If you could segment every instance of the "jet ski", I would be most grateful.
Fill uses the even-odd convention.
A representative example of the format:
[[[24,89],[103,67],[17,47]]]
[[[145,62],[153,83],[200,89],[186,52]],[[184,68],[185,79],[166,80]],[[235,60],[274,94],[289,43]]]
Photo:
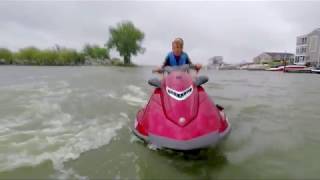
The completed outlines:
[[[155,88],[146,106],[138,111],[132,129],[134,134],[145,142],[152,145],[160,149],[169,149],[183,151],[203,149],[215,146],[229,134],[231,130],[231,126],[222,106],[216,104],[209,97],[202,86],[208,81],[208,77],[204,76],[198,76],[194,78],[189,72],[196,67],[188,65],[173,67],[164,67],[161,71],[164,75],[163,79],[154,78],[149,80],[148,83]]]

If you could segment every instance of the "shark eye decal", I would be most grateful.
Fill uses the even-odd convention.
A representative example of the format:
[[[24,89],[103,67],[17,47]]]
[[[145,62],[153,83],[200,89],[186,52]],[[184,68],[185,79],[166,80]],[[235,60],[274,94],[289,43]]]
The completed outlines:
[[[185,100],[187,98],[192,94],[193,90],[192,84],[190,87],[182,91],[177,91],[168,87],[166,87],[167,94],[171,97],[177,100],[182,101],[180,100]]]

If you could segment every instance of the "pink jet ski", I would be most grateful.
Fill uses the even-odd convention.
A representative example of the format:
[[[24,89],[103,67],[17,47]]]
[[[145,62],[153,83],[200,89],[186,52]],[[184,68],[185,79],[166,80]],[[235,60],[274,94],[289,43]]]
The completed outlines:
[[[193,67],[187,65],[175,67],[165,67],[162,71],[165,75],[162,80],[155,78],[149,80],[148,83],[153,86],[156,87],[147,105],[137,113],[133,129],[134,134],[147,143],[152,144],[159,148],[166,148],[176,150],[195,150],[214,146],[230,133],[231,127],[227,117],[224,112],[224,108],[214,103],[208,96],[204,89],[201,85],[208,81],[208,77],[204,76],[193,77],[188,73]]]

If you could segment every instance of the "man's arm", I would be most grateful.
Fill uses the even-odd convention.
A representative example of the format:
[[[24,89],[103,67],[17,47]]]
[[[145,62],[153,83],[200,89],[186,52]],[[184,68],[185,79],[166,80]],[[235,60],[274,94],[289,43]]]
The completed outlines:
[[[187,54],[186,53],[187,57],[186,63],[190,65],[194,65],[195,66],[197,70],[199,70],[203,67],[202,66],[201,64],[193,64],[191,60]]]
[[[192,62],[189,57],[187,53],[185,53],[186,57],[186,64],[188,64],[192,65]]]
[[[164,61],[163,66],[162,64],[161,68],[165,68],[164,67],[169,65],[169,56],[167,56]]]
[[[162,65],[162,66],[156,68],[151,71],[153,72],[158,72],[166,66],[170,65],[169,64],[169,56],[167,56],[164,61]]]
[[[187,58],[186,63],[192,65],[193,64],[188,55]]]

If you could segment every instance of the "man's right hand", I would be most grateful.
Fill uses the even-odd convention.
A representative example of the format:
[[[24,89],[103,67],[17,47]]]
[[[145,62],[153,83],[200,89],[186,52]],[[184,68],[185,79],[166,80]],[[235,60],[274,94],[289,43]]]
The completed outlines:
[[[158,73],[163,69],[160,67],[158,67],[154,69],[151,71],[154,73]]]
[[[202,65],[197,63],[196,65],[195,63],[195,67],[197,70],[198,72],[202,67]]]

